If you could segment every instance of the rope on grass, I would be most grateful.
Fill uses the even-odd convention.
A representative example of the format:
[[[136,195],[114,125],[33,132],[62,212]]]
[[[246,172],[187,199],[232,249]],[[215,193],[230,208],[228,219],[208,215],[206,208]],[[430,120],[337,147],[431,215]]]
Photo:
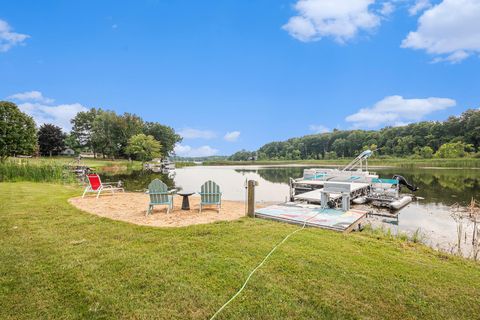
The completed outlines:
[[[261,263],[256,266],[250,273],[246,279],[242,286],[224,305],[219,309],[213,315],[210,319],[211,320],[215,319],[227,305],[231,303],[244,289],[252,276],[266,261],[276,250],[279,246],[283,244],[289,237],[298,232],[302,230],[306,227],[306,223],[310,220],[317,216],[320,213],[318,213],[313,216],[305,220],[302,227],[295,230],[289,234],[270,251],[261,262]]]

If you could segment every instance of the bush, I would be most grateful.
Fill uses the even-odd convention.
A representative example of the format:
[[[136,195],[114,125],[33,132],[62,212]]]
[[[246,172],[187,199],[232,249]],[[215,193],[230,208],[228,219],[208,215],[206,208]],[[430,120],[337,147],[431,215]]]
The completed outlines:
[[[435,154],[436,157],[441,158],[455,158],[464,157],[466,154],[466,149],[471,149],[471,145],[468,145],[462,142],[455,142],[453,143],[446,143],[440,146],[438,150]]]

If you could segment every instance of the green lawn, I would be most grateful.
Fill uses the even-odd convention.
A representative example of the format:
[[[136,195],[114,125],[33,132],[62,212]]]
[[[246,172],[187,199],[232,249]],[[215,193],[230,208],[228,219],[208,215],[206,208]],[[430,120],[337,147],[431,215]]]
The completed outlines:
[[[247,218],[236,221],[174,229],[163,229],[138,226],[97,217],[77,210],[67,203],[67,198],[80,193],[79,189],[50,184],[21,183],[0,183],[0,319],[86,319],[207,319],[240,287],[250,270],[286,235],[298,226]],[[363,318],[376,319],[428,319],[477,318],[480,313],[480,264],[438,253],[421,245],[360,233],[347,235],[316,229],[307,229],[293,235],[253,277],[243,293],[221,313],[219,319],[316,319],[320,318],[335,319]]]

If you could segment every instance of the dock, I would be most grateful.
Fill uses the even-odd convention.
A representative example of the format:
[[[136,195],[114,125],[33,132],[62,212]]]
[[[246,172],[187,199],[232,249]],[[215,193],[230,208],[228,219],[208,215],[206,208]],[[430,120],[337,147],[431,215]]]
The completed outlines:
[[[305,204],[292,202],[285,203],[274,205],[264,208],[255,210],[255,217],[301,225],[305,224],[310,227],[315,227],[347,233],[360,227],[361,223],[367,214],[367,211],[352,209],[345,212],[341,210],[327,208],[323,209],[319,205]]]

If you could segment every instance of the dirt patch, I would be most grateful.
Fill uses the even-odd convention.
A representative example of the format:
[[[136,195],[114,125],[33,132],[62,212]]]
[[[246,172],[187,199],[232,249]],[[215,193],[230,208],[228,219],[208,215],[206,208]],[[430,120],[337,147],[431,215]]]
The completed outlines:
[[[140,225],[163,227],[178,227],[199,224],[204,224],[219,221],[230,221],[245,216],[245,203],[237,201],[222,201],[222,207],[219,214],[215,206],[204,208],[200,215],[199,208],[200,196],[190,196],[190,206],[191,210],[187,211],[181,210],[182,197],[178,196],[174,196],[174,209],[167,215],[166,206],[156,206],[150,215],[146,217],[146,212],[149,202],[149,196],[142,193],[138,193],[126,192],[113,195],[102,195],[98,200],[93,196],[83,198],[79,197],[69,199],[69,203],[80,209],[89,213],[108,218],[132,223]]]

